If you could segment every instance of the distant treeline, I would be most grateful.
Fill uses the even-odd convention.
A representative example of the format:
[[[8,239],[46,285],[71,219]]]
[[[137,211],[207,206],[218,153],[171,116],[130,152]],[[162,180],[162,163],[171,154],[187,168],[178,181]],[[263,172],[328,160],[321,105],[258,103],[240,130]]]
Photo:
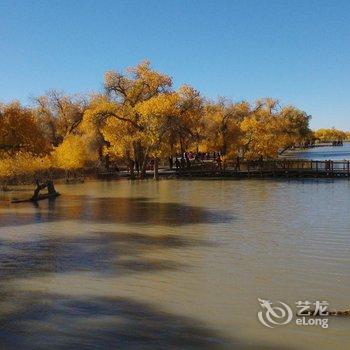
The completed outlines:
[[[225,98],[220,98],[216,101],[211,101],[205,98],[191,86],[185,85],[175,90],[170,77],[152,69],[149,62],[145,61],[122,72],[108,71],[104,76],[104,92],[88,95],[68,95],[54,90],[34,99],[31,107],[25,107],[18,103],[0,104],[0,178],[4,179],[51,169],[62,169],[69,170],[90,167],[104,167],[114,161],[125,164],[138,163],[142,175],[150,160],[157,164],[159,159],[189,151],[200,152],[217,151],[223,159],[239,156],[243,159],[274,158],[281,152],[294,146],[307,145],[319,141],[337,141],[347,139],[350,134],[334,129],[322,129],[312,133],[309,126],[310,115],[293,106],[281,106],[278,101],[271,98],[264,98],[252,104],[245,101],[234,102]]]

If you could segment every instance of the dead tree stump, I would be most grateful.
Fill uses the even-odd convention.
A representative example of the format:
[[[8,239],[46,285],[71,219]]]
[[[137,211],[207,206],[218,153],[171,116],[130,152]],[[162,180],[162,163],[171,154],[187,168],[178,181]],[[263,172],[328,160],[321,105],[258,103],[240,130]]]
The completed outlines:
[[[48,180],[45,182],[41,184],[40,184],[39,180],[36,180],[36,188],[34,191],[34,193],[30,200],[34,202],[36,202],[41,199],[49,198],[53,198],[59,196],[59,194],[56,190],[55,188],[52,180]],[[40,196],[40,191],[41,191],[46,188],[47,188],[48,192],[47,194],[41,195]]]

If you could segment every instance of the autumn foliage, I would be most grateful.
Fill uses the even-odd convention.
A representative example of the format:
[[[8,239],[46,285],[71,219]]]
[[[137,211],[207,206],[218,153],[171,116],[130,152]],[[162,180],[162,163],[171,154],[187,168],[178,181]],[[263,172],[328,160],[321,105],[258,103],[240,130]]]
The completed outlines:
[[[349,139],[349,133],[344,132],[344,131],[333,128],[329,129],[319,129],[315,131],[314,135],[316,139],[317,140],[321,142],[343,141]]]
[[[142,176],[145,171],[148,162],[191,150],[198,151],[217,151],[227,158],[239,156],[248,159],[273,158],[290,147],[303,144],[316,138],[322,141],[347,137],[336,130],[319,130],[313,135],[309,127],[310,116],[293,106],[280,106],[277,100],[269,98],[262,99],[252,104],[245,101],[235,102],[222,98],[216,101],[211,101],[205,98],[193,87],[184,85],[175,90],[170,77],[153,69],[147,60],[134,67],[128,68],[125,72],[107,71],[104,78],[104,92],[86,96],[75,95],[71,96],[55,91],[51,91],[42,96],[35,98],[31,107],[23,107],[17,101],[0,107],[0,177],[10,177],[16,174],[29,173],[46,169],[57,168],[67,170],[82,169],[88,167],[107,167],[110,160],[115,160],[126,165],[135,163]]]

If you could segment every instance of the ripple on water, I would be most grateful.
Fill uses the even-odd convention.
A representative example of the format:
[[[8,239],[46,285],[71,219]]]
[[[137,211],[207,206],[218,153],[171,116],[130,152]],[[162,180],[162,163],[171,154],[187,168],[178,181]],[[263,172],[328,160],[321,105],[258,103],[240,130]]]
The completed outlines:
[[[173,180],[156,182],[88,182],[76,186],[57,185],[63,196],[52,202],[43,202],[37,207],[26,204],[15,206],[2,203],[0,207],[0,273],[1,315],[0,344],[8,348],[28,348],[27,343],[42,349],[54,343],[59,347],[74,348],[79,342],[88,349],[102,348],[111,341],[122,347],[162,347],[170,344],[174,348],[218,348],[225,345],[241,344],[242,348],[261,349],[272,348],[319,349],[340,348],[350,341],[344,320],[336,320],[337,327],[328,329],[326,338],[320,330],[289,326],[268,332],[257,322],[258,297],[294,302],[298,300],[323,298],[339,308],[349,305],[350,282],[348,253],[350,246],[348,214],[350,203],[350,184],[346,181],[325,182],[319,181],[182,181]]]

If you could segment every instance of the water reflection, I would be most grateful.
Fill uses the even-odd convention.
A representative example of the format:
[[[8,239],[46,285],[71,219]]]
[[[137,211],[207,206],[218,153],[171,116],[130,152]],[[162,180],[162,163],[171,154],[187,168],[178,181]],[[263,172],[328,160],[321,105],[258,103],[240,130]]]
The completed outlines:
[[[348,209],[350,205],[350,187],[347,181],[223,181],[195,181],[126,182],[92,182],[74,186],[58,186],[63,196],[52,202],[42,201],[37,208],[28,204],[12,205],[3,202],[0,211],[0,349],[206,349],[275,349],[308,349],[343,349],[349,342],[348,319],[334,320],[327,332],[316,328],[302,329],[292,325],[272,330],[264,328],[257,320],[258,297],[281,300],[293,305],[296,300],[329,300],[334,308],[342,309],[347,307],[349,291],[349,258]],[[75,195],[67,195],[73,188]]]
[[[5,349],[31,349],[35,350],[48,349],[81,349],[85,350],[96,349],[209,349],[266,350],[291,350],[292,348],[253,344],[243,344],[238,338],[234,341],[228,339],[192,318],[179,316],[166,312],[152,305],[141,303],[131,299],[115,298],[66,298],[61,295],[57,295],[37,293],[31,295],[13,312],[0,319],[0,345]]]
[[[103,223],[128,223],[155,225],[182,225],[204,223],[229,222],[232,220],[232,216],[222,211],[210,211],[202,207],[192,206],[179,203],[168,203],[152,201],[148,198],[131,198],[119,197],[101,198],[85,196],[74,196],[67,195],[35,206],[29,203],[17,204],[17,208],[25,208],[25,211],[18,211],[15,216],[11,211],[8,216],[6,212],[0,213],[0,227],[24,225],[35,223],[71,220],[78,220],[86,222]]]
[[[65,273],[73,271],[93,271],[97,273],[110,274],[118,276],[135,272],[144,272],[149,273],[164,270],[184,269],[186,265],[166,259],[156,259],[145,256],[152,251],[159,250],[163,252],[167,249],[179,249],[192,246],[207,246],[213,244],[200,239],[192,239],[170,234],[154,235],[143,233],[103,232],[95,232],[86,237],[62,237],[39,239],[22,242],[16,242],[5,240],[0,240],[0,281],[10,280],[15,278],[42,275],[46,273]]]
[[[275,349],[270,346],[258,344],[248,345],[238,338],[233,341],[198,320],[164,311],[155,304],[148,304],[129,298],[85,297],[83,284],[80,298],[53,293],[18,290],[10,283],[22,278],[29,279],[33,277],[52,274],[57,275],[73,272],[93,271],[101,277],[106,276],[119,277],[133,273],[153,273],[161,271],[183,270],[189,267],[184,264],[166,259],[151,259],[146,256],[150,251],[179,250],[190,247],[210,247],[214,244],[199,238],[186,238],[170,234],[165,234],[156,236],[144,233],[102,232],[93,232],[92,236],[75,238],[65,237],[46,239],[39,239],[22,242],[4,240],[0,242],[1,251],[0,260],[0,347],[6,349],[18,348],[23,349],[105,349],[109,348],[122,349]]]

